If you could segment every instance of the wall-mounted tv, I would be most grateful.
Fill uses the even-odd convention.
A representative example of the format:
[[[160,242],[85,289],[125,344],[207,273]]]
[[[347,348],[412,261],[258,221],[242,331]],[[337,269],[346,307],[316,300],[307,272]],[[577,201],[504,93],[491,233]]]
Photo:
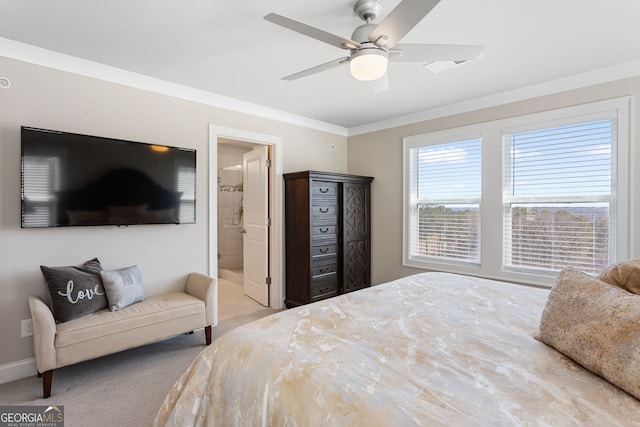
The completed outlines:
[[[28,127],[22,126],[21,131],[21,224],[22,228],[43,227],[154,224],[176,224],[195,223],[196,153],[195,149],[188,149]]]

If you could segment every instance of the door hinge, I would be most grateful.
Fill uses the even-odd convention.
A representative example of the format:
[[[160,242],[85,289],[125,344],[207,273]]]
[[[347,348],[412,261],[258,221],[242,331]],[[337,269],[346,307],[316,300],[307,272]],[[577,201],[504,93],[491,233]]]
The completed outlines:
[[[271,277],[266,277],[265,281],[266,285],[270,286],[271,284]]]
[[[266,168],[270,168],[271,166],[271,161],[270,159],[266,159],[265,162],[265,166]]]
[[[271,220],[271,218],[266,218],[265,224],[267,225],[265,226],[270,226],[272,225]]]

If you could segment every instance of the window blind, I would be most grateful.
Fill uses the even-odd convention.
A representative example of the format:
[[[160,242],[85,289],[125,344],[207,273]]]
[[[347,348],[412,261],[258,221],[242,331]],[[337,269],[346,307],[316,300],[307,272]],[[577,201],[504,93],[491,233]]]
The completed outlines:
[[[503,140],[504,266],[510,268],[542,269],[554,271],[569,266],[594,274],[602,270],[612,257],[613,245],[609,244],[615,225],[615,180],[616,120],[607,118],[553,127],[517,132],[503,132]]]
[[[481,167],[481,141],[480,137],[466,140],[441,144],[415,147],[410,150],[411,231],[410,256],[415,259],[423,257],[471,263],[480,263],[480,229]]]

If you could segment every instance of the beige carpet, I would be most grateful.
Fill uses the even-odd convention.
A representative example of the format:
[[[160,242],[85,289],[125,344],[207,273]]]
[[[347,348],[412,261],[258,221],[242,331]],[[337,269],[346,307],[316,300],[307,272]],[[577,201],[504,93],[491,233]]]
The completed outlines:
[[[52,396],[48,399],[42,399],[42,379],[35,376],[0,385],[0,405],[63,405],[66,427],[85,426],[150,426],[169,389],[191,362],[205,347],[204,331],[200,330],[191,335],[187,334],[152,344],[56,370],[53,376]],[[238,326],[273,313],[274,310],[264,308],[254,312],[224,319],[213,330],[213,339]]]

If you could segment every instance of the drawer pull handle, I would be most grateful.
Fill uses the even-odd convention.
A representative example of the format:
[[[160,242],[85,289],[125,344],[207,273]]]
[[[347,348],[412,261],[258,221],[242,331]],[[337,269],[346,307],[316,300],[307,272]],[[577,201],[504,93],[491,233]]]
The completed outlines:
[[[319,229],[320,233],[327,233],[329,231],[329,227],[324,227],[326,228],[321,228]]]
[[[323,193],[327,193],[329,192],[329,188],[321,188],[323,187],[319,188],[319,192],[325,194]]]
[[[329,249],[329,247],[325,247],[327,248],[321,248],[319,249],[320,253],[324,254],[328,253]]]
[[[322,213],[327,213],[329,212],[329,208],[319,208],[319,211]]]

